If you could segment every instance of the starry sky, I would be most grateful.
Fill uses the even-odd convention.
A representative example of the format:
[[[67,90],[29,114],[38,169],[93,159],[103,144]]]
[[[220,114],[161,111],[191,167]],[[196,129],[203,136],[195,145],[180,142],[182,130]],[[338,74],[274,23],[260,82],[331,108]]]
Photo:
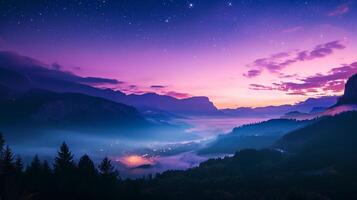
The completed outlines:
[[[345,80],[357,70],[357,2],[352,0],[216,0],[80,0],[38,0],[32,1],[0,0],[0,50],[15,52],[41,61],[58,70],[68,71],[83,76],[90,76],[117,79],[115,83],[101,86],[120,90],[129,93],[138,93],[153,92],[183,98],[193,96],[208,96],[218,108],[275,105],[297,102],[312,97],[341,94]]]

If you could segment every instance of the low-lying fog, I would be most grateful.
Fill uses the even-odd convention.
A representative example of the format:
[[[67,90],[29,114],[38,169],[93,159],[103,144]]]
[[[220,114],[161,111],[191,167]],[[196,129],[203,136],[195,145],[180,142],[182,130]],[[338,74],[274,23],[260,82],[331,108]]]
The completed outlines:
[[[174,121],[176,123],[185,125],[179,128],[167,130],[148,130],[144,137],[138,133],[131,132],[129,136],[120,136],[120,133],[110,134],[104,133],[99,131],[95,133],[87,133],[70,131],[56,130],[47,131],[39,130],[34,134],[28,130],[14,131],[11,133],[4,131],[5,138],[15,153],[21,156],[25,162],[29,162],[35,154],[39,155],[41,159],[46,159],[52,162],[56,154],[61,143],[65,141],[69,146],[76,159],[84,154],[88,154],[97,164],[103,157],[107,156],[112,159],[122,177],[142,177],[143,175],[152,174],[170,169],[185,169],[196,166],[201,162],[211,157],[220,156],[224,155],[199,156],[195,152],[209,141],[213,140],[215,136],[229,132],[235,127],[244,124],[266,120],[265,119],[249,118],[223,118],[195,117]]]

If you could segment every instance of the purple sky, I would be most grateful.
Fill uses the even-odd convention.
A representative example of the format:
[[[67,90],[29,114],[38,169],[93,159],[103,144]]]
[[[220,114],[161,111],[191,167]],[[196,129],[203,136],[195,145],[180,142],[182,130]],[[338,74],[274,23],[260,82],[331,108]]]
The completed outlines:
[[[59,70],[69,71],[83,76],[108,78],[118,80],[99,87],[111,87],[130,93],[155,92],[183,98],[191,96],[207,96],[219,107],[258,106],[276,104],[294,103],[308,97],[341,94],[344,82],[350,75],[357,72],[357,20],[357,2],[332,0],[320,1],[271,1],[180,0],[116,1],[39,1],[28,3],[16,1],[2,1],[0,7],[0,50],[16,52],[37,59]]]

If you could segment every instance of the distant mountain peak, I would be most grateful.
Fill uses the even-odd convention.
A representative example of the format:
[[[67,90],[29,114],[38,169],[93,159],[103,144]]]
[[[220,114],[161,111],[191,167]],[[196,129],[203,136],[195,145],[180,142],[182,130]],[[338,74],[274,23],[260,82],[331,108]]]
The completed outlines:
[[[344,94],[341,98],[339,98],[337,105],[350,104],[357,104],[357,74],[354,75],[348,79],[347,84],[346,82]]]

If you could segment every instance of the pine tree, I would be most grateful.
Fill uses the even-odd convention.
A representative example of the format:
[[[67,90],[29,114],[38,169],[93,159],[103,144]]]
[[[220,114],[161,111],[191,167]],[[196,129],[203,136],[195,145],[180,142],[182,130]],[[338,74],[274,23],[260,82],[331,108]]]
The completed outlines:
[[[41,169],[41,162],[38,156],[39,155],[35,155],[31,163],[27,168],[26,172],[27,174],[36,176],[40,175],[42,170]]]
[[[2,172],[6,174],[7,173],[11,173],[15,171],[15,167],[13,162],[14,156],[13,158],[13,154],[9,146],[7,145],[3,152],[3,157],[1,162],[2,166]]]
[[[88,155],[83,155],[80,159],[78,163],[78,178],[77,191],[79,191],[79,194],[78,199],[100,199],[100,196],[96,195],[98,194],[98,173],[93,162]]]
[[[95,168],[95,166],[93,162],[88,155],[84,154],[80,159],[78,163],[78,169],[79,171],[82,175],[93,176],[97,174],[97,172]]]
[[[5,142],[3,138],[1,131],[0,133],[0,157],[1,159],[4,148]]]
[[[50,167],[48,162],[45,160],[44,162],[43,160],[42,166],[42,170],[44,174],[44,175],[49,176],[52,174],[52,171]]]
[[[2,136],[2,134],[0,131],[0,176],[3,172],[3,160],[4,148],[5,142]]]
[[[115,169],[111,162],[111,160],[106,157],[105,157],[99,166],[100,175],[103,177],[108,178],[110,178],[117,179],[119,174],[118,173],[117,169],[116,171]]]
[[[17,156],[15,162],[15,169],[16,171],[21,173],[22,172],[24,167],[23,164],[22,160],[20,156]]]
[[[63,142],[61,146],[57,156],[55,159],[54,167],[55,171],[55,173],[65,173],[72,172],[75,168],[75,164],[73,160],[73,156],[65,142]]]

